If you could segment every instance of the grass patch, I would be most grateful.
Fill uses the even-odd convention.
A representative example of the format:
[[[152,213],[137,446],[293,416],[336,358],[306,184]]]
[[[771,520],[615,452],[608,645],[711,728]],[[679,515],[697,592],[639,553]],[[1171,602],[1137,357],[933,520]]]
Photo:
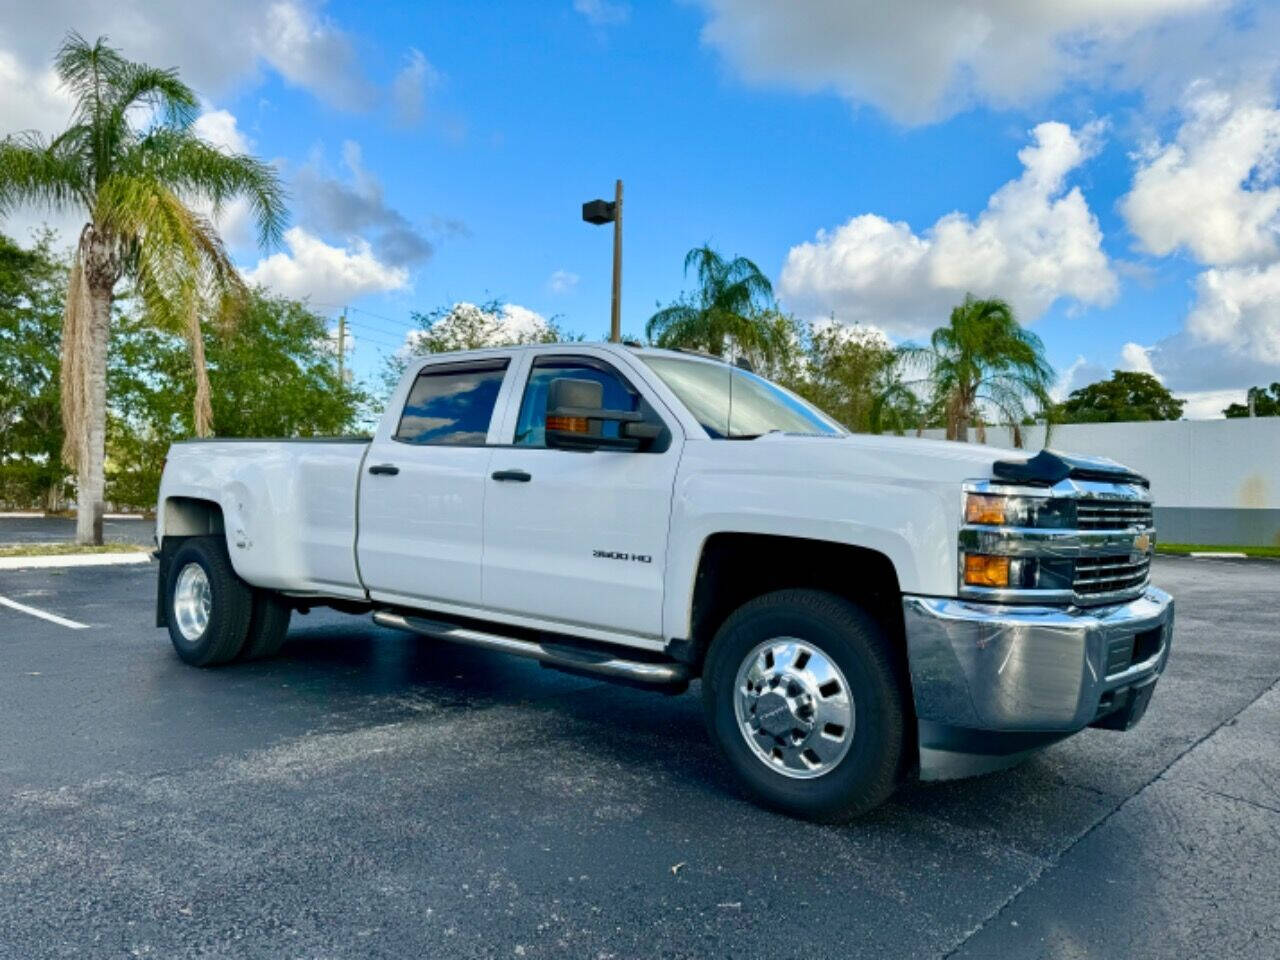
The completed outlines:
[[[121,542],[108,542],[101,545],[82,545],[70,542],[34,543],[4,544],[0,545],[0,558],[17,557],[117,553],[148,552],[151,548],[140,544]]]
[[[1156,552],[1165,554],[1182,555],[1193,553],[1243,553],[1251,557],[1280,558],[1280,546],[1234,546],[1191,544],[1171,543],[1157,543]]]

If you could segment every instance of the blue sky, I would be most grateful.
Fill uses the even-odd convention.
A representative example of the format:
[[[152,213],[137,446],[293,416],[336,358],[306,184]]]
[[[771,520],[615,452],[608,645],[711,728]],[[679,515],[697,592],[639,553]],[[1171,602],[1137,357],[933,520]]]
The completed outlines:
[[[47,75],[48,57],[65,29],[106,34],[130,56],[179,68],[207,101],[201,131],[229,148],[248,149],[277,163],[293,195],[293,232],[279,251],[255,250],[235,209],[223,226],[246,273],[331,315],[351,306],[354,370],[367,374],[402,341],[411,311],[496,297],[596,339],[608,329],[610,230],[581,223],[578,205],[626,181],[623,329],[638,334],[656,305],[680,293],[684,251],[700,243],[753,258],[773,280],[784,305],[804,316],[875,325],[894,341],[926,332],[965,291],[1008,296],[1044,342],[1066,390],[1120,367],[1152,370],[1207,416],[1251,384],[1280,378],[1280,115],[1276,99],[1276,5],[1222,0],[1127,0],[1017,5],[971,0],[946,10],[915,0],[889,5],[853,0],[635,2],[575,0],[533,3],[226,3],[215,26],[148,0],[77,4],[57,0],[36,10],[15,3],[0,16],[0,129],[57,125],[59,98]],[[26,211],[3,227],[13,233],[42,215]]]

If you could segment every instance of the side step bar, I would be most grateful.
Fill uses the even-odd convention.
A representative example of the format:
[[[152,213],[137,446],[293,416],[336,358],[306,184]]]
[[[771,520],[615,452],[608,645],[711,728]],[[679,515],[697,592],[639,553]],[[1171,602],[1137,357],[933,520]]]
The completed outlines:
[[[573,647],[569,645],[535,641],[482,631],[442,621],[380,610],[373,613],[373,620],[383,626],[404,630],[460,644],[503,652],[536,660],[549,667],[657,688],[684,687],[690,678],[688,665],[674,662],[651,662],[623,659],[601,651]]]

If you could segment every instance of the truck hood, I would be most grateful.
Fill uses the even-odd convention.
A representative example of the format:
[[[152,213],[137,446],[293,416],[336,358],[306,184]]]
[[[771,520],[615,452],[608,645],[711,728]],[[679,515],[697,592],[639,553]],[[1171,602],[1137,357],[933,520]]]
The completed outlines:
[[[835,437],[822,437],[775,433],[742,443],[754,450],[761,463],[775,472],[781,466],[784,472],[808,472],[817,468],[850,475],[893,477],[926,482],[957,482],[991,477],[995,461],[1019,461],[1027,459],[1028,453],[984,445],[910,437],[858,434]]]

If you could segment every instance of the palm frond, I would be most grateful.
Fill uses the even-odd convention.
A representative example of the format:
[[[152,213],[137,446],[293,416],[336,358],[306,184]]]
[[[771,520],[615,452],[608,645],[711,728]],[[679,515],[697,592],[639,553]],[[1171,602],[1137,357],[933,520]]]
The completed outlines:
[[[120,167],[122,171],[155,177],[186,198],[210,200],[216,211],[233,198],[240,196],[247,198],[258,229],[260,243],[265,247],[278,243],[287,220],[286,196],[275,167],[248,155],[226,153],[201,140],[188,130],[161,128],[149,133],[121,158]]]
[[[60,139],[49,145],[39,133],[27,132],[11,136],[0,142],[0,212],[6,212],[21,203],[28,202],[63,210],[74,203],[87,201],[88,184],[84,175],[85,171],[70,143]]]

